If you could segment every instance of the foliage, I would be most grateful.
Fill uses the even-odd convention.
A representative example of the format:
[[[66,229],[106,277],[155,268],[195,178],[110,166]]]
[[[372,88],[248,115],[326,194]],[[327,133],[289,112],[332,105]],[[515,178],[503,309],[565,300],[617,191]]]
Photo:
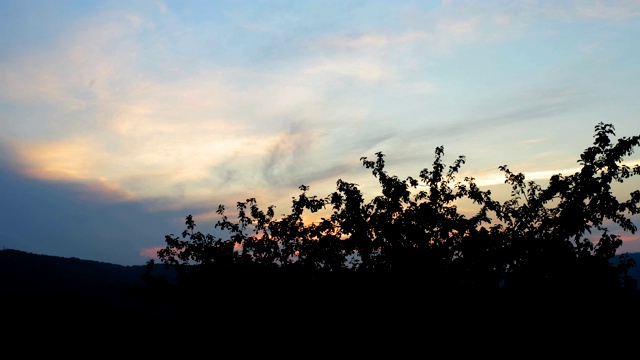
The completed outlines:
[[[620,201],[612,194],[612,186],[640,173],[638,164],[631,168],[621,163],[640,143],[640,136],[624,137],[615,142],[610,138],[615,136],[613,125],[600,123],[595,126],[594,142],[580,156],[581,170],[571,175],[553,174],[545,188],[534,181],[526,181],[524,174],[512,172],[506,165],[499,167],[511,189],[511,198],[502,202],[493,199],[490,191],[481,190],[472,177],[456,178],[466,159],[461,155],[448,167],[443,163],[444,147],[436,147],[433,165],[420,171],[417,178],[401,179],[385,171],[385,154],[378,152],[373,160],[364,157],[360,159],[364,168],[369,169],[380,184],[380,194],[369,201],[365,200],[357,184],[338,179],[335,191],[324,198],[309,195],[309,186],[300,186],[300,195],[292,200],[291,213],[276,219],[273,206],[262,211],[253,197],[236,204],[237,221],[230,221],[222,204],[217,211],[220,218],[215,227],[228,233],[228,237],[220,238],[197,231],[192,215],[186,216],[186,228],[180,236],[166,235],[166,247],[157,253],[162,263],[176,268],[181,286],[217,286],[240,282],[254,285],[275,279],[295,279],[309,282],[329,279],[353,284],[374,279],[380,284],[382,280],[419,282],[424,287],[491,291],[502,289],[541,291],[637,291],[637,283],[627,272],[636,263],[623,254],[615,266],[611,262],[622,242],[620,236],[611,232],[607,226],[616,225],[626,232],[634,233],[637,229],[629,217],[640,212],[640,190],[633,191],[628,200]],[[471,216],[460,213],[456,204],[463,199],[471,200],[479,209]],[[317,222],[305,223],[302,216],[307,212],[329,214]]]

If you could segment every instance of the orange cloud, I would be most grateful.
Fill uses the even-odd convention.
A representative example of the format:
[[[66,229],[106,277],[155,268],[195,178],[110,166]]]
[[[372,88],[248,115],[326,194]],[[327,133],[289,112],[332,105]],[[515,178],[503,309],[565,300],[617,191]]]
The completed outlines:
[[[19,171],[26,176],[42,180],[73,183],[79,185],[81,190],[81,197],[95,200],[120,201],[134,199],[134,194],[120,185],[101,176],[96,176],[96,169],[102,161],[99,150],[86,139],[75,138],[70,140],[50,143],[33,143],[16,147],[16,153],[22,166]]]
[[[17,153],[23,163],[29,164],[22,169],[24,174],[31,177],[46,180],[58,180],[79,181],[88,179],[92,170],[99,162],[99,158],[94,155],[99,153],[92,142],[87,139],[76,138],[62,141],[52,142],[34,142],[22,144],[17,147]]]
[[[217,210],[207,212],[194,215],[194,220],[198,223],[203,222],[216,221],[221,218],[221,216],[217,214]]]

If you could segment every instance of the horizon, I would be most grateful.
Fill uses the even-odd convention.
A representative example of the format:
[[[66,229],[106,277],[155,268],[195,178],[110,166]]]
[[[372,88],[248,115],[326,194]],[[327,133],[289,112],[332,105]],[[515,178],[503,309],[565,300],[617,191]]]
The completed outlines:
[[[0,222],[6,232],[1,247],[35,253],[128,265],[144,264],[164,242],[164,235],[181,233],[186,215],[193,214],[201,232],[214,233],[215,211],[221,203],[231,214],[237,202],[256,197],[259,207],[276,206],[276,214],[287,213],[300,185],[310,186],[309,194],[323,197],[334,191],[337,179],[359,184],[368,201],[377,190],[377,181],[358,159],[384,152],[388,172],[401,178],[416,176],[433,162],[435,147],[444,146],[446,166],[462,154],[467,158],[457,179],[473,175],[481,187],[500,193],[504,178],[497,167],[505,164],[541,184],[553,174],[576,172],[581,151],[592,145],[594,126],[600,122],[614,124],[617,138],[640,135],[639,112],[640,2],[628,1],[505,2],[431,1],[322,1],[209,2],[141,1],[129,4],[94,1],[7,1],[0,2],[0,77],[4,85],[0,89],[0,198],[4,205]],[[620,252],[640,252],[640,234],[626,234]],[[624,199],[640,186],[636,178],[616,188]],[[625,163],[640,164],[638,153]]]

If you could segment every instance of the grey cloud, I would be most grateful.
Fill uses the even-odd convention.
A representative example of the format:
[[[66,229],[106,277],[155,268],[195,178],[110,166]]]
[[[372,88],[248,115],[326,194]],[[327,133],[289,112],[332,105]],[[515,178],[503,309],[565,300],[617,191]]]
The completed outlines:
[[[320,130],[310,131],[311,125],[299,122],[291,122],[288,134],[282,137],[281,141],[273,145],[270,152],[264,157],[261,169],[262,180],[271,186],[287,189],[294,189],[303,184],[307,185],[330,180],[335,181],[343,175],[354,170],[353,164],[357,164],[360,157],[372,155],[376,152],[382,150],[384,144],[393,139],[396,135],[397,131],[392,125],[378,121],[373,121],[366,123],[355,123],[347,122],[331,129],[327,128]],[[360,170],[356,165],[355,170]]]
[[[575,88],[567,87],[555,89],[545,89],[525,94],[521,94],[507,101],[507,107],[505,110],[481,119],[478,121],[500,124],[515,121],[525,121],[569,113],[570,111],[585,107],[593,100],[588,93]]]
[[[444,124],[429,125],[419,130],[413,129],[405,135],[407,139],[414,139],[420,137],[449,139],[475,133],[508,124],[545,120],[558,115],[568,114],[576,110],[584,111],[592,103],[593,97],[587,92],[570,87],[536,89],[496,100],[486,108],[475,110],[487,112],[471,119],[467,116]]]
[[[0,167],[0,202],[4,205],[0,210],[0,227],[4,230],[0,246],[13,249],[42,254],[67,257],[75,257],[124,265],[143,265],[148,259],[140,255],[142,249],[164,245],[164,235],[181,230],[180,224],[175,224],[173,220],[182,216],[182,213],[168,211],[148,212],[146,204],[137,202],[124,202],[114,203],[85,200],[82,195],[85,189],[74,184],[49,182],[25,178],[4,163]]]
[[[301,167],[305,166],[305,157],[303,156],[306,151],[305,142],[295,138],[285,137],[271,148],[270,153],[265,157],[265,161],[262,167],[262,174],[265,180],[271,184],[291,184],[291,175],[297,173]]]

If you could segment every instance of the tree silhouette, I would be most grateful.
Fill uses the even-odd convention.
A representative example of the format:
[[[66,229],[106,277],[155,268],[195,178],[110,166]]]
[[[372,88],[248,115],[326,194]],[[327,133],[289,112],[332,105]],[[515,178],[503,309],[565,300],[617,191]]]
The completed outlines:
[[[223,204],[216,210],[220,218],[214,226],[228,233],[228,237],[220,238],[199,232],[191,215],[186,217],[186,228],[180,236],[166,235],[166,246],[157,253],[161,262],[176,269],[179,279],[172,290],[178,297],[208,293],[231,295],[236,299],[261,293],[299,295],[304,291],[326,292],[351,291],[360,300],[372,295],[403,293],[427,289],[438,293],[449,292],[559,294],[637,294],[637,281],[627,273],[636,263],[623,253],[615,265],[612,261],[622,243],[620,235],[610,232],[609,226],[615,225],[632,234],[638,229],[630,217],[640,212],[640,190],[632,191],[628,200],[620,201],[612,194],[612,186],[640,174],[640,166],[628,167],[622,163],[640,143],[640,136],[613,139],[614,125],[601,123],[595,126],[594,142],[579,156],[580,171],[569,175],[556,174],[550,178],[546,187],[525,179],[525,174],[512,172],[506,165],[499,167],[511,189],[511,197],[502,202],[493,199],[490,191],[481,190],[472,177],[455,178],[467,159],[461,155],[448,167],[443,163],[444,147],[436,147],[433,165],[420,171],[418,177],[402,179],[385,171],[385,155],[379,151],[372,161],[365,157],[360,159],[364,168],[369,169],[380,184],[380,194],[367,202],[356,184],[339,179],[334,192],[323,198],[309,195],[309,186],[300,186],[301,195],[292,199],[291,213],[276,219],[273,206],[261,211],[254,197],[236,204],[237,220],[228,219]],[[479,208],[472,216],[460,213],[456,204],[463,199],[471,200]],[[305,223],[302,216],[305,212],[329,214],[314,223]]]

